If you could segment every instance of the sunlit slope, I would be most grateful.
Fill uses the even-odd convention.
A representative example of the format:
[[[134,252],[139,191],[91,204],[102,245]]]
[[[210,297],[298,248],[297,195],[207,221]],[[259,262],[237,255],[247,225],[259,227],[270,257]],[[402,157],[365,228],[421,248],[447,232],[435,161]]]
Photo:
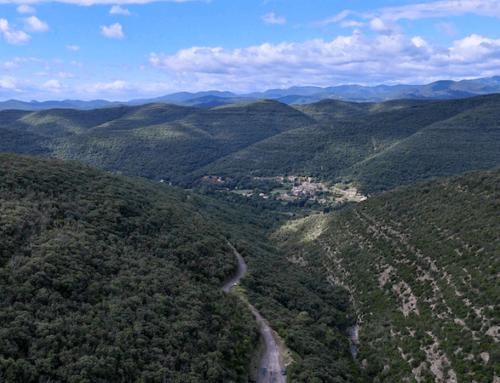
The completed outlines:
[[[329,215],[315,216],[288,224],[274,236],[292,258],[302,258],[309,268],[319,268],[332,283],[347,286],[352,294],[361,325],[358,357],[369,375],[383,381],[402,381],[406,379],[423,381],[492,382],[500,376],[500,312],[498,304],[500,300],[500,243],[498,235],[500,228],[500,169],[490,171],[474,172],[452,179],[440,179],[382,194],[360,204]]]
[[[197,108],[180,106],[170,104],[156,103],[132,107],[120,107],[124,110],[119,117],[111,119],[106,119],[105,122],[92,125],[92,132],[105,132],[125,130],[133,130],[184,119],[199,110]],[[119,109],[117,108],[108,108],[106,109],[101,109],[101,113],[105,113],[109,110]]]
[[[340,120],[356,119],[364,116],[406,108],[414,106],[423,105],[429,101],[411,100],[398,100],[383,102],[371,103],[373,102],[358,103],[327,99],[307,105],[294,105],[296,109],[312,117],[319,122],[326,122]]]
[[[94,109],[93,110],[85,111],[71,109],[52,109],[26,113],[26,112],[15,111],[19,118],[13,118],[14,111],[8,110],[0,111],[0,126],[11,129],[26,131],[55,138],[68,136],[82,133],[95,126],[119,118],[126,113],[129,108],[121,107],[116,108]]]
[[[194,174],[198,177],[204,174],[272,176],[283,174],[295,174],[318,177],[335,181],[342,180],[357,181],[360,187],[369,192],[377,191],[371,185],[372,179],[371,168],[364,174],[359,174],[370,158],[384,157],[381,153],[390,152],[389,148],[428,127],[439,122],[449,120],[452,125],[462,120],[459,116],[469,111],[473,115],[489,114],[489,109],[496,114],[500,104],[500,96],[495,95],[461,100],[425,102],[409,100],[396,101],[382,104],[359,104],[334,101],[324,101],[306,106],[309,114],[324,122],[285,132],[255,144],[209,165]],[[423,156],[418,164],[411,164],[422,180],[434,176],[427,165],[431,160]],[[477,163],[472,162],[464,167],[455,166],[447,175],[458,174],[466,170],[474,170]],[[394,161],[389,160],[384,164],[388,170],[397,169],[405,159],[398,158]],[[479,169],[490,168],[500,163],[495,152],[490,160],[484,163]],[[391,178],[392,185],[387,182],[387,188],[392,188],[407,182],[402,176]],[[469,141],[470,137],[457,130],[450,140]],[[442,157],[450,156],[452,148],[439,142]],[[475,153],[465,146],[463,155],[467,158]],[[493,150],[497,141],[493,140],[487,150]],[[349,116],[351,120],[342,120],[340,116]],[[355,114],[362,116],[354,120]],[[458,116],[453,120],[449,119]]]

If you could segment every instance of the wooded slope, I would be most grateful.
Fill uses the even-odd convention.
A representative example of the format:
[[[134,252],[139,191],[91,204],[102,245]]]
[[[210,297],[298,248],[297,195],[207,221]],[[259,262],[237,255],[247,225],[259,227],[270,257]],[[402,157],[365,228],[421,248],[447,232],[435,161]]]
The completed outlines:
[[[426,381],[491,382],[500,376],[500,242],[498,234],[500,227],[500,169],[484,172],[472,172],[456,178],[440,179],[382,194],[369,200],[336,213],[314,216],[298,221],[293,221],[277,232],[275,238],[292,257],[302,257],[307,267],[322,269],[323,274],[331,283],[346,286],[350,290],[359,316],[360,330],[358,358],[370,376],[382,382],[410,380]]]

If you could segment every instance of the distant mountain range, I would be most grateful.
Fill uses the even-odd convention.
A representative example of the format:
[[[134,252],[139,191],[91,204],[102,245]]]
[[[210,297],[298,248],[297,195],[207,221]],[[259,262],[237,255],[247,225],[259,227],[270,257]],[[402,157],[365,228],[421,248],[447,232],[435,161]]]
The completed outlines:
[[[0,102],[0,110],[11,109],[27,110],[32,111],[57,108],[68,108],[85,110],[97,108],[125,105],[131,106],[159,102],[185,106],[206,107],[215,107],[224,105],[254,101],[260,99],[274,99],[286,104],[308,104],[327,99],[333,99],[357,102],[378,102],[399,99],[417,99],[438,100],[463,98],[494,93],[500,93],[500,76],[468,80],[464,80],[457,82],[449,80],[435,82],[425,85],[406,85],[400,84],[391,86],[385,85],[370,87],[355,85],[344,85],[324,88],[311,86],[293,87],[286,89],[273,89],[265,91],[239,95],[228,91],[208,91],[195,93],[181,92],[150,99],[137,99],[126,102],[99,100],[84,101],[78,100],[49,101],[41,102],[36,101],[26,102],[15,100]]]

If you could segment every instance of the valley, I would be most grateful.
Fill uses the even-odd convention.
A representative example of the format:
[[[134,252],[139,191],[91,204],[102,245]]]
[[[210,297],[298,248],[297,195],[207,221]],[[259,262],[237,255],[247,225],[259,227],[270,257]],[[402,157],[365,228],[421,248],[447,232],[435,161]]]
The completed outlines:
[[[262,382],[277,381],[298,383],[343,382],[500,382],[499,241],[500,95],[493,94],[450,100],[394,100],[386,102],[360,103],[331,100],[292,106],[270,99],[200,108],[160,103],[86,110],[56,109],[36,111],[0,110],[0,380],[7,382],[71,381],[78,382]]]

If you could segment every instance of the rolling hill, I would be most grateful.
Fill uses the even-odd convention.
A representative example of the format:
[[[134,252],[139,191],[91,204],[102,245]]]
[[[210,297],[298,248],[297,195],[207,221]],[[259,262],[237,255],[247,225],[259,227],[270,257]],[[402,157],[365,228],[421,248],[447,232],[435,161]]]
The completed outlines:
[[[498,303],[500,299],[500,244],[497,233],[500,229],[500,169],[468,173],[459,177],[439,179],[385,193],[362,203],[328,215],[313,215],[305,219],[292,221],[276,232],[274,239],[289,255],[291,259],[301,259],[304,267],[318,270],[334,285],[342,285],[349,289],[358,314],[359,336],[357,343],[357,358],[367,374],[375,381],[496,382],[500,376],[500,313]]]
[[[333,100],[323,100],[314,104],[291,107],[274,100],[262,100],[249,103],[226,105],[207,109],[158,103],[138,106],[97,109],[86,111],[63,109],[33,112],[19,111],[0,111],[0,124],[4,137],[0,149],[5,152],[38,155],[80,162],[108,171],[166,181],[185,187],[196,186],[205,175],[229,177],[237,181],[254,177],[285,175],[308,176],[330,182],[353,182],[365,193],[371,194],[431,178],[461,174],[466,171],[488,169],[500,164],[500,143],[497,131],[500,95],[487,95],[456,100],[431,101],[415,100],[395,100],[382,103],[355,103]]]
[[[367,193],[373,193],[393,188],[403,184],[419,182],[428,178],[455,175],[471,170],[491,168],[500,165],[500,141],[496,132],[498,124],[498,110],[500,98],[497,94],[458,100],[436,101],[401,100],[382,103],[369,103],[361,104],[327,100],[297,108],[317,120],[317,124],[288,131],[259,142],[210,164],[194,173],[198,177],[205,174],[213,174],[234,177],[250,174],[254,176],[273,176],[281,174],[292,174],[310,176],[334,182],[342,181],[349,182],[355,181],[360,189]]]

